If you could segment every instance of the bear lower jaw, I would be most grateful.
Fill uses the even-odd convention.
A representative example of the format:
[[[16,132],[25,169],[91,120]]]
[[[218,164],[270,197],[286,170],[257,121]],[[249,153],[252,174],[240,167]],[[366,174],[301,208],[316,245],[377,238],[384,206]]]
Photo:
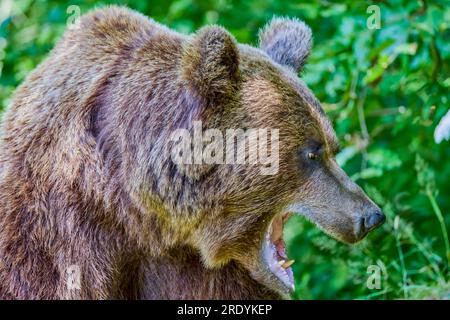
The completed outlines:
[[[289,293],[295,290],[293,272],[291,266],[294,262],[294,260],[289,260],[287,256],[284,242],[282,237],[283,235],[283,226],[290,216],[290,213],[277,214],[271,223],[267,231],[266,231],[262,246],[262,260],[268,269],[286,289]]]

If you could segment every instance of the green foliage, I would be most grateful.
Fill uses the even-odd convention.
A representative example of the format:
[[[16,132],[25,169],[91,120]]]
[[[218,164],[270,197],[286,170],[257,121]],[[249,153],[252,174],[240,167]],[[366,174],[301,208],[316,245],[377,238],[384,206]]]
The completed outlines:
[[[332,119],[342,144],[342,150],[337,159],[344,168],[387,213],[387,223],[358,245],[351,246],[338,243],[298,216],[290,220],[286,233],[290,256],[298,261],[294,266],[297,289],[292,298],[367,299],[394,298],[450,298],[448,234],[450,203],[450,142],[434,143],[433,129],[449,108],[450,66],[450,7],[446,1],[419,1],[395,0],[374,2],[380,7],[381,29],[368,29],[366,22],[372,12],[367,13],[368,2],[347,0],[336,3],[328,1],[310,1],[252,0],[239,2],[231,0],[208,1],[204,0],[151,1],[131,0],[121,2],[181,32],[188,33],[205,24],[218,23],[231,31],[240,42],[256,44],[258,29],[274,15],[298,16],[312,27],[316,42],[309,63],[302,76],[319,99]],[[71,5],[79,5],[82,12],[115,1],[15,1],[1,0],[0,6],[0,110],[8,105],[14,89],[45,56],[65,29],[70,13],[66,9]],[[369,265],[377,265],[382,272],[381,289],[370,289],[366,286]]]

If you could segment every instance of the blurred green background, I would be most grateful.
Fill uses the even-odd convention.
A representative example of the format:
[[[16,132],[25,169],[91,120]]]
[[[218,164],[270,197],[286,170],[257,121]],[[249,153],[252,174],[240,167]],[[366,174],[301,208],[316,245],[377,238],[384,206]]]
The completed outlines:
[[[15,88],[24,78],[47,54],[61,35],[76,10],[78,5],[82,14],[92,8],[111,3],[125,4],[183,33],[189,33],[206,24],[224,25],[241,42],[257,45],[257,31],[275,14],[301,18],[312,28],[315,37],[312,55],[302,76],[319,99],[334,123],[343,148],[337,159],[344,168],[384,210],[387,216],[387,223],[359,244],[351,246],[342,244],[330,238],[300,217],[292,218],[285,233],[290,257],[295,259],[296,290],[293,299],[369,299],[450,298],[448,228],[450,224],[450,140],[436,143],[433,137],[436,126],[449,109],[450,67],[450,1],[339,1],[301,1],[262,0],[236,1],[227,0],[209,1],[194,0],[114,1],[64,1],[0,0],[0,112],[7,107]],[[379,29],[369,29],[366,22],[373,12],[367,12],[368,5],[379,5],[382,24]]]

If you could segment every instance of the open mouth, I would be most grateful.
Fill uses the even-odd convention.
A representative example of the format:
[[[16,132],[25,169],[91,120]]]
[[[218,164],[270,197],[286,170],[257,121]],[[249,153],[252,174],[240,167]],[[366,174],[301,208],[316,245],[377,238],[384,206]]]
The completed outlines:
[[[262,259],[269,269],[281,282],[290,292],[295,290],[293,272],[291,266],[295,262],[287,257],[285,245],[283,238],[283,229],[284,225],[291,215],[291,213],[284,213],[282,214],[277,214],[271,223],[264,237],[262,248]]]

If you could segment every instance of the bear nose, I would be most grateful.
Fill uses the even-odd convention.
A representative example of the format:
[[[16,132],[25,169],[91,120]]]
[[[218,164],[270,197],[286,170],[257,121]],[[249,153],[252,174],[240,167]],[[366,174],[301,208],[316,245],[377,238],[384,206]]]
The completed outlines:
[[[366,232],[370,231],[375,228],[383,224],[386,218],[384,214],[379,210],[377,210],[364,218],[364,228]]]

